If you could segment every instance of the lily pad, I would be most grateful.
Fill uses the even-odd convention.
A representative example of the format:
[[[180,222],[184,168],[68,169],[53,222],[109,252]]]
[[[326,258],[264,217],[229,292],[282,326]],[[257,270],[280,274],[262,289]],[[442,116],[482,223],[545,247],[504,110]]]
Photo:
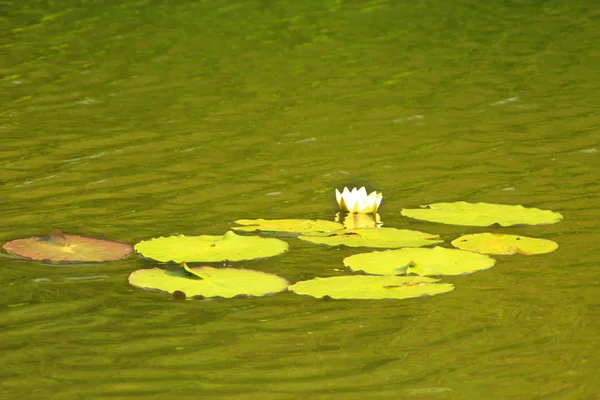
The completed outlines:
[[[3,247],[8,253],[33,260],[61,263],[86,262],[99,262],[123,259],[133,252],[132,246],[125,243],[74,235],[65,235],[59,229],[55,229],[47,236],[35,237],[13,240],[4,244]]]
[[[402,215],[412,218],[428,221],[454,225],[473,226],[489,226],[495,224],[503,226],[526,225],[535,225],[552,224],[560,221],[564,218],[560,213],[534,208],[527,208],[520,205],[509,205],[482,203],[469,203],[462,201],[451,203],[437,203],[421,206],[421,209],[404,209],[401,211]]]
[[[490,268],[495,264],[495,260],[488,256],[467,251],[437,247],[432,249],[424,248],[412,248],[364,253],[351,256],[344,259],[344,265],[354,271],[361,271],[371,274],[384,275],[416,274],[421,276],[444,275],[463,275]]]
[[[318,298],[329,297],[335,299],[402,299],[436,295],[454,290],[454,285],[446,283],[434,283],[440,280],[425,277],[405,276],[337,276],[339,277],[319,278],[298,282],[287,289],[301,295],[307,295]]]
[[[344,225],[337,222],[327,221],[320,219],[312,220],[314,219],[239,219],[233,223],[243,226],[232,226],[231,229],[242,232],[253,232],[257,231],[268,232],[298,233],[317,232],[331,232],[344,229]]]
[[[231,231],[222,236],[214,235],[188,236],[181,235],[156,238],[140,242],[135,245],[135,250],[143,256],[162,262],[173,261],[179,263],[184,262],[215,262],[227,260],[236,261],[270,257],[280,254],[288,250],[288,244],[281,240],[273,238],[264,238],[252,236],[240,236]]]
[[[236,231],[251,232],[257,231],[270,232],[298,233],[319,232],[330,232],[339,230],[345,227],[341,224],[336,222],[323,220],[295,219],[265,220],[266,219],[242,219],[233,222],[242,226],[233,226],[232,229]]]
[[[128,281],[131,285],[145,289],[151,289],[173,294],[177,293],[180,297],[183,293],[187,299],[196,296],[201,296],[205,298],[216,297],[230,298],[243,295],[252,296],[262,296],[283,291],[288,287],[289,282],[285,279],[275,275],[253,270],[229,268],[215,268],[207,266],[189,268],[186,264],[184,268],[174,271],[170,271],[157,268],[137,270],[130,274]]]
[[[334,246],[343,245],[351,247],[399,248],[402,247],[418,247],[441,243],[443,242],[438,235],[409,230],[401,230],[394,228],[360,228],[358,229],[346,230],[328,234],[317,234],[313,233],[305,235],[299,236],[299,239],[313,243]]]
[[[483,233],[477,234],[464,235],[452,241],[452,245],[460,249],[486,254],[511,255],[518,253],[530,255],[547,253],[556,250],[559,245],[555,242],[550,240],[514,235],[502,234]]]

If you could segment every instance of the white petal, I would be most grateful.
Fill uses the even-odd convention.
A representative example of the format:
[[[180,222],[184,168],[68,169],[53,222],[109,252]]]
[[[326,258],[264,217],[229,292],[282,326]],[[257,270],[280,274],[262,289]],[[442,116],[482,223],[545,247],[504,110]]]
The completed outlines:
[[[358,207],[358,205],[357,201],[353,198],[346,198],[344,199],[348,212],[355,212],[357,211],[353,211]]]
[[[344,198],[342,198],[340,205],[340,209],[344,211],[348,211],[348,206]]]
[[[374,191],[368,195],[367,198],[367,202],[370,204],[375,204],[376,200],[376,197],[377,193],[378,192]]]
[[[365,212],[375,212],[377,208],[376,201],[376,192],[372,192],[367,198],[366,203]]]
[[[355,187],[351,190],[345,187],[341,193],[337,188],[335,189],[336,193],[336,199],[341,210],[351,213],[371,213],[376,212],[382,200],[382,194],[374,191],[369,194],[367,194],[366,188],[363,186],[359,188]]]

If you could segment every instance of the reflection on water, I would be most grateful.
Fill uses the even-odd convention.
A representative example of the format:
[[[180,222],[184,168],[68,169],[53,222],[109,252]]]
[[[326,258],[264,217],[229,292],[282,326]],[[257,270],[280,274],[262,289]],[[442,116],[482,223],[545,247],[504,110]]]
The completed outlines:
[[[41,277],[33,279],[34,282],[39,283],[60,283],[70,282],[93,281],[101,281],[106,279],[109,277],[106,275],[91,275],[87,276],[83,275],[84,276],[70,276],[57,278],[55,277]]]
[[[365,184],[386,193],[379,217],[366,222],[441,234],[446,244],[465,233],[464,228],[405,219],[399,210],[429,203],[459,201],[517,204],[562,212],[566,220],[549,226],[507,228],[501,232],[552,239],[561,247],[548,255],[500,257],[492,269],[460,278],[458,289],[443,296],[402,301],[322,301],[287,293],[262,298],[179,302],[168,296],[136,289],[126,283],[131,270],[164,266],[135,256],[123,261],[66,268],[0,256],[0,338],[2,357],[0,391],[6,398],[97,399],[233,398],[238,399],[508,399],[594,399],[598,355],[597,266],[600,261],[597,226],[600,166],[597,105],[599,47],[597,2],[505,2],[282,1],[150,2],[4,2],[0,126],[0,201],[3,221],[0,241],[45,234],[54,228],[76,234],[133,243],[156,236],[224,234],[235,220],[245,218],[331,218],[337,207],[331,195],[335,188]],[[282,256],[232,265],[274,273],[292,281],[347,274],[342,259],[369,249],[321,247],[290,238],[290,251]]]
[[[374,228],[384,226],[379,213],[371,213],[367,214],[359,213],[354,213],[338,212],[335,216],[334,220],[343,224],[347,229],[370,228]]]

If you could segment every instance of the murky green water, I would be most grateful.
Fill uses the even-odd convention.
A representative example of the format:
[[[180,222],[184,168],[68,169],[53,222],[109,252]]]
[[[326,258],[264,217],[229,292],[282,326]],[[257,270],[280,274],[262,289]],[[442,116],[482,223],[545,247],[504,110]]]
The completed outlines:
[[[400,301],[321,301],[286,293],[267,298],[177,302],[166,296],[129,287],[127,277],[132,270],[156,264],[137,257],[97,266],[58,267],[0,257],[1,390],[2,398],[69,399],[595,399],[600,395],[596,380],[600,368],[598,303],[600,159],[600,50],[600,9],[595,1],[292,1],[69,1],[0,2],[1,45],[0,120],[1,241],[47,233],[51,229],[130,242],[169,234],[223,234],[236,218],[333,218],[336,212],[333,189],[364,184],[385,194],[380,212],[385,225],[440,233],[448,241],[463,233],[501,230],[446,226],[402,218],[400,209],[434,202],[464,200],[518,204],[560,211],[566,219],[560,224],[502,230],[555,240],[561,248],[548,255],[500,257],[495,268],[469,276],[444,279],[456,285],[455,292],[431,298]],[[318,247],[292,239],[290,253],[265,260],[237,264],[282,275],[291,281],[340,274],[341,260],[358,250]]]

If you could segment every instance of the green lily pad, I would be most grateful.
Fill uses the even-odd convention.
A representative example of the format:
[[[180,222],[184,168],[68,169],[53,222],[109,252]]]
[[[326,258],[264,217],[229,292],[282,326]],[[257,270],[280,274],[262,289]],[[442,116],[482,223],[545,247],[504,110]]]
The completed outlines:
[[[299,239],[313,243],[334,246],[344,245],[351,247],[399,248],[402,247],[418,247],[441,243],[443,242],[438,235],[409,230],[401,230],[394,228],[361,228],[359,229],[346,230],[328,234],[319,234],[313,233],[305,235],[299,236]]]
[[[439,280],[425,277],[405,276],[337,276],[339,277],[319,278],[298,282],[287,289],[301,295],[307,295],[318,298],[329,297],[335,299],[402,299],[436,295],[454,290],[454,285],[446,283],[437,284]]]
[[[280,254],[288,250],[288,244],[281,240],[273,238],[264,238],[252,236],[240,236],[231,231],[222,236],[214,235],[188,236],[180,235],[168,237],[161,237],[139,242],[135,246],[135,250],[144,257],[163,262],[173,261],[179,263],[184,262],[215,262],[227,260],[236,261],[270,257]]]
[[[466,235],[462,236],[452,241],[452,245],[460,249],[486,254],[511,255],[518,253],[527,255],[540,254],[551,252],[558,248],[558,244],[550,240],[515,235],[484,233]]]
[[[495,260],[488,256],[467,251],[437,247],[433,248],[408,248],[357,254],[344,259],[344,265],[354,271],[362,271],[370,274],[385,275],[414,274],[423,276],[440,275],[463,275],[490,268],[495,264]]]
[[[257,231],[270,232],[298,233],[319,232],[330,232],[339,230],[345,227],[341,224],[336,222],[323,220],[293,219],[267,220],[263,219],[242,219],[233,222],[242,226],[233,226],[232,229],[236,231],[251,232]]]
[[[129,244],[107,240],[98,239],[74,235],[65,235],[59,229],[54,229],[48,236],[34,237],[14,240],[8,242],[3,245],[4,249],[11,254],[38,261],[43,261],[61,263],[86,262],[99,262],[123,259],[133,252],[133,247]]]
[[[285,279],[275,275],[253,270],[229,268],[215,268],[207,266],[189,268],[185,265],[184,268],[174,271],[169,271],[157,268],[137,270],[130,274],[128,281],[131,285],[145,289],[151,289],[179,295],[184,294],[187,299],[196,296],[201,296],[205,298],[216,297],[230,298],[241,295],[256,296],[262,296],[283,291],[288,287],[289,282]]]
[[[527,208],[520,205],[509,205],[482,203],[469,203],[461,201],[453,203],[437,203],[421,206],[421,209],[402,209],[401,214],[408,217],[428,221],[454,225],[473,226],[489,226],[495,224],[503,226],[526,225],[535,225],[552,224],[560,221],[564,218],[560,213],[534,208]]]

